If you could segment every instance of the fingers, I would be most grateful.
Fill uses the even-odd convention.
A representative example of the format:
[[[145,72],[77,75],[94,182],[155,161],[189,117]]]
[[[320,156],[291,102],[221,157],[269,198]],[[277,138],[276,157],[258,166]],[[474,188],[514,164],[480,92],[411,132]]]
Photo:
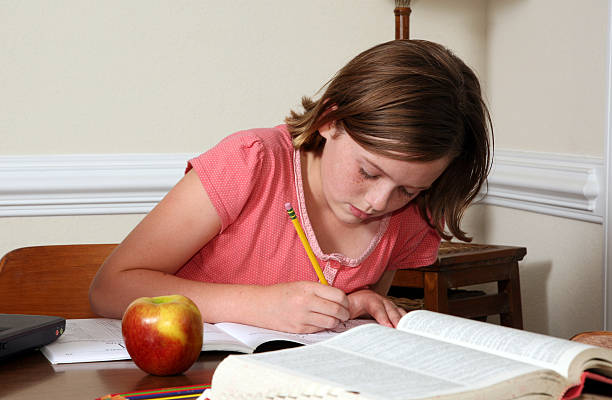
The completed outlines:
[[[312,312],[314,313],[309,313],[303,329],[307,330],[311,330],[312,332],[316,332],[328,329],[333,329],[337,327],[341,322],[346,321],[329,315]]]
[[[327,329],[335,328],[339,323],[347,320],[350,318],[348,298],[344,292],[339,289],[319,284],[315,284],[314,291],[315,297],[311,305],[311,312],[312,324]]]
[[[276,308],[276,321],[271,321],[275,329],[299,333],[310,333],[335,328],[339,323],[349,319],[348,299],[342,290],[314,282],[289,282],[268,287],[273,293],[270,299],[276,299],[271,302]]]
[[[338,304],[347,309],[349,308],[349,302],[347,297],[345,293],[341,290],[337,288],[330,286],[320,284],[316,283],[312,283],[315,294],[319,297]]]
[[[277,294],[271,297],[277,299],[271,303],[275,305],[274,320],[265,325],[274,329],[297,333],[312,333],[327,329],[334,329],[341,322],[367,314],[374,318],[379,324],[390,327],[396,327],[402,316],[406,314],[405,310],[396,306],[391,300],[369,289],[360,290],[347,295],[339,289],[314,282],[291,282],[274,285],[267,288]]]
[[[367,313],[376,320],[379,324],[390,327],[396,327],[402,316],[406,314],[405,310],[396,306],[391,300],[370,290],[363,290],[350,294],[349,297],[351,304],[351,315],[354,317]]]
[[[385,309],[387,310],[387,314],[390,322],[391,322],[393,327],[397,327],[398,323],[402,316],[403,316],[407,313],[403,308],[396,306],[392,301],[385,299]]]
[[[381,307],[379,306],[375,312],[376,315],[372,315],[377,321],[379,323],[383,325],[396,328],[402,316],[406,314],[406,312],[404,309],[397,306],[391,301],[383,297]]]
[[[373,303],[371,303],[370,307],[370,314],[379,324],[390,327],[395,327],[395,324],[393,322],[393,317],[394,311],[391,306],[387,305],[384,299],[383,300],[381,296],[382,301]]]

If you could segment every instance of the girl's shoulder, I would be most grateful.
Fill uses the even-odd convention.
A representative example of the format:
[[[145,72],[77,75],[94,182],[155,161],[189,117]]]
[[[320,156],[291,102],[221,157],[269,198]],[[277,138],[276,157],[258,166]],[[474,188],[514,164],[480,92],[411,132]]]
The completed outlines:
[[[247,168],[245,169],[260,168],[263,160],[277,160],[287,163],[292,159],[293,149],[291,137],[285,125],[280,125],[272,128],[259,128],[239,131],[227,136],[210,149],[190,160],[187,170],[192,166],[204,168],[211,165],[223,165],[229,163],[233,169]]]
[[[255,128],[236,132],[223,139],[219,144],[223,146],[236,146],[248,148],[255,147],[260,147],[266,149],[275,150],[279,148],[287,149],[292,148],[291,136],[286,126],[287,125],[280,125],[270,128]]]
[[[418,222],[418,223],[422,222],[427,224],[425,220],[421,214],[417,203],[413,201],[408,204],[404,207],[396,211],[392,215],[392,220],[397,220]]]
[[[390,263],[390,269],[407,268],[413,268],[426,265],[429,265],[435,261],[441,238],[434,228],[429,225],[426,219],[422,216],[416,203],[412,203],[392,215],[387,232],[388,234],[387,239],[393,242],[393,249],[392,260]]]
[[[430,230],[436,232],[428,223],[424,216],[422,215],[416,202],[412,202],[403,208],[393,213],[390,219],[388,229],[389,230],[400,236],[407,237],[411,237],[417,233]]]

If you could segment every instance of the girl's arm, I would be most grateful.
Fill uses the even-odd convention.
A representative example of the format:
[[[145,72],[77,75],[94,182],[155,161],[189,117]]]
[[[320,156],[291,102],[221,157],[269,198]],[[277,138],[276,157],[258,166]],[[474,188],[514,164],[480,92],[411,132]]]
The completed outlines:
[[[295,282],[266,286],[218,284],[206,283],[180,278],[174,275],[194,254],[220,232],[221,220],[194,170],[186,174],[164,198],[134,229],[105,261],[92,282],[89,293],[92,310],[99,315],[119,319],[130,302],[139,297],[149,297],[172,294],[181,294],[191,298],[198,306],[205,322],[229,321],[293,332],[311,332],[334,327],[341,321],[348,319],[348,299],[341,290],[311,282]]]
[[[394,278],[395,271],[391,270],[385,272],[377,283],[373,285],[371,290],[369,289],[359,290],[348,295],[349,301],[350,318],[355,318],[365,314],[372,316],[378,323],[386,326],[395,327],[402,316],[406,314],[405,310],[397,306],[390,300],[386,296]]]

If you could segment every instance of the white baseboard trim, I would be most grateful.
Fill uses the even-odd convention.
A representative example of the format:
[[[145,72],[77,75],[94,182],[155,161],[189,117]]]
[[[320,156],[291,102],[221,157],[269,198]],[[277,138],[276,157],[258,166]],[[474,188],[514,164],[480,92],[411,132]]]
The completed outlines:
[[[111,154],[85,155],[0,156],[0,217],[25,216],[49,216],[147,213],[182,176],[187,161],[194,154]],[[479,203],[515,208],[552,215],[599,223],[603,222],[603,201],[604,193],[603,160],[599,158],[543,153],[496,150],[493,170],[489,178],[488,193]]]

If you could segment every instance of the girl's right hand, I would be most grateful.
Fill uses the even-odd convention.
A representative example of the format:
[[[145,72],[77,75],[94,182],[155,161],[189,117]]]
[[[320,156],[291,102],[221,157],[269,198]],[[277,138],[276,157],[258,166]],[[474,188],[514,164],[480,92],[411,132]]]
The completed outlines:
[[[316,282],[304,281],[282,283],[264,287],[266,299],[264,309],[261,316],[263,325],[271,329],[295,333],[311,333],[334,328],[340,323],[349,319],[349,304],[347,296],[342,290]]]

